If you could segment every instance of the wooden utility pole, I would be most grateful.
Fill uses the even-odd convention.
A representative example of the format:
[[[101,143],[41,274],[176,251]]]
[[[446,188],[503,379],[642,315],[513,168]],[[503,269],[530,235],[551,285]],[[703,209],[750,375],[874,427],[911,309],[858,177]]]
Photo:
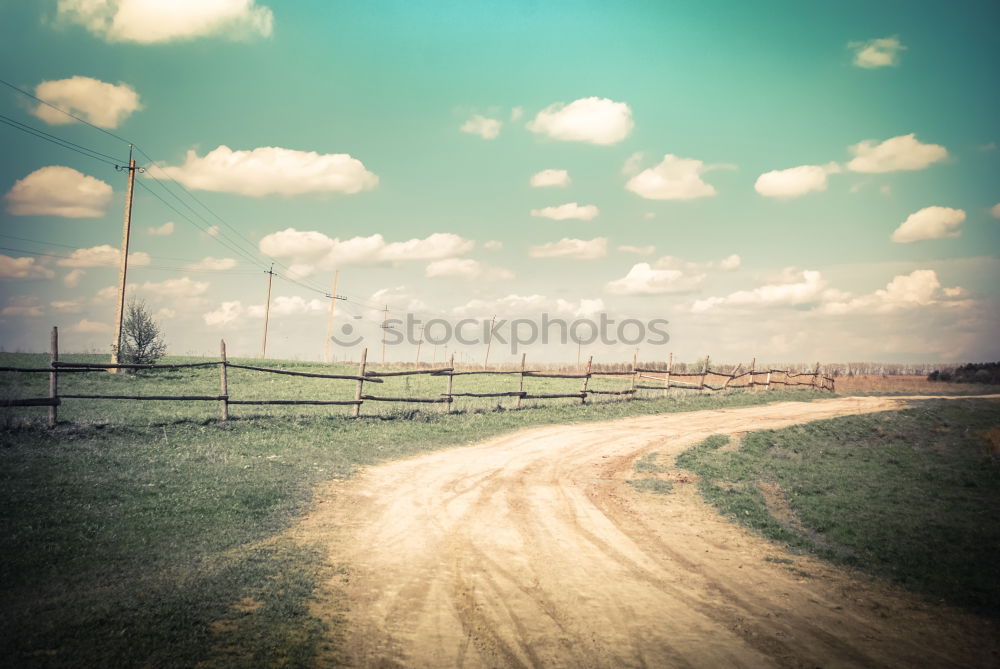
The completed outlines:
[[[127,260],[130,238],[130,230],[134,183],[136,167],[132,154],[132,148],[130,144],[130,150],[124,219],[120,257],[120,265],[117,298],[116,317],[111,359],[111,364],[118,364],[121,345],[126,286]],[[118,368],[112,368],[108,370],[112,373],[118,373]]]
[[[324,362],[328,364],[331,362],[332,336],[332,332],[335,314],[335,305],[338,298],[337,289],[340,270],[336,270],[334,275],[330,300],[330,305],[326,333],[326,337],[324,343]]]
[[[381,364],[384,365],[386,361],[386,342],[388,326],[387,322],[389,312],[388,305],[385,305],[384,310],[384,314],[382,326],[381,325],[383,332],[381,345]]]
[[[269,319],[269,311],[272,280],[274,275],[273,270],[273,263],[271,267],[267,272],[268,276],[267,292],[266,296],[264,326],[261,358],[266,359],[266,350]]]
[[[488,362],[490,351],[493,333],[493,329],[496,320],[496,316],[494,315],[491,320],[490,325],[490,329],[487,338],[487,343],[485,356],[484,361],[484,370],[488,370]]]

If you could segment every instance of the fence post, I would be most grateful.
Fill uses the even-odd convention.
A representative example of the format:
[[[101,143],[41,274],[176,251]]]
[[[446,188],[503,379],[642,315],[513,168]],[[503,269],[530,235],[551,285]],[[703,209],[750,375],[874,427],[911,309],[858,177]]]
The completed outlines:
[[[53,428],[57,425],[58,408],[54,402],[58,400],[58,369],[55,363],[58,361],[58,328],[53,326],[51,334],[50,361],[51,369],[49,377],[49,396],[53,401],[48,410],[48,427]]]
[[[229,420],[228,397],[227,362],[226,345],[224,339],[220,339],[220,394],[222,398],[220,401],[220,422],[225,422]]]
[[[673,355],[671,351],[668,357],[667,368],[665,377],[665,381],[664,396],[669,396],[670,382],[670,378],[672,370]]]
[[[709,367],[710,356],[706,355],[702,374],[699,387],[699,391],[704,391],[706,379],[708,373]]]
[[[628,402],[629,401],[633,400],[637,391],[636,387],[637,385],[637,362],[638,348],[633,355],[630,393],[626,397]]]
[[[453,398],[452,396],[453,390],[454,368],[454,353],[450,357],[448,365],[452,371],[448,373],[447,392],[446,413],[452,413]]]
[[[752,389],[755,385],[755,365],[756,359],[754,355],[751,363],[749,373],[749,381],[748,388]]]
[[[519,383],[519,392],[522,393],[524,392],[524,377],[526,358],[526,353],[522,353],[522,357],[521,361]],[[522,395],[518,395],[515,409],[520,409],[522,404],[523,397]]]
[[[586,375],[583,380],[581,388],[581,404],[586,404],[588,387],[592,369],[592,364],[593,356],[589,356],[586,369]]]
[[[352,416],[356,418],[360,416],[361,400],[363,392],[364,377],[366,369],[367,348],[364,348],[361,354],[358,375],[359,378],[356,385],[355,400],[358,403],[353,406]]]
[[[727,377],[725,383],[724,381],[723,390],[727,390],[729,385],[734,379],[734,377],[738,376],[742,368],[742,364],[740,362],[735,369],[730,377]]]
[[[820,364],[818,361],[815,366],[813,377],[812,385],[815,390],[817,386]]]
[[[767,372],[766,381],[765,386],[767,391],[771,391],[771,382],[772,370],[769,368]]]

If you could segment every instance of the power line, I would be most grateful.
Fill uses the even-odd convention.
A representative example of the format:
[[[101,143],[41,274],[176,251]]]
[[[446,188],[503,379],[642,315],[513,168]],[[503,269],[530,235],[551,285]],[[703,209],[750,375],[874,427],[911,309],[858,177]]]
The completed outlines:
[[[61,138],[26,124],[20,122],[0,114],[0,122],[23,132],[85,156],[116,167],[120,165],[121,161],[114,157]]]

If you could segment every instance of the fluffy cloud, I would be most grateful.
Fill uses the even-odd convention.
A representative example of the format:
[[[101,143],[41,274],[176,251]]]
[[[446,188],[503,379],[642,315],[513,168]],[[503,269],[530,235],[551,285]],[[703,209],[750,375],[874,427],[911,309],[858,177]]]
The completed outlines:
[[[959,236],[960,232],[959,227],[966,217],[965,211],[942,206],[931,206],[922,209],[910,215],[893,233],[891,237],[892,241],[899,243],[907,243],[924,240],[936,239]]]
[[[737,254],[733,254],[719,261],[694,262],[686,261],[680,258],[672,256],[664,256],[658,259],[654,266],[657,269],[663,269],[680,270],[692,276],[711,270],[719,269],[723,271],[732,271],[738,269],[741,264],[741,257]],[[705,277],[701,276],[698,281]]]
[[[366,265],[410,261],[430,261],[459,256],[471,250],[476,243],[451,233],[434,233],[423,239],[416,238],[401,242],[386,242],[381,234],[344,240],[333,238],[316,231],[299,231],[293,228],[265,235],[259,242],[261,252],[272,257],[289,259],[292,263],[292,271],[301,276],[306,276],[318,270],[328,270],[344,265]]]
[[[898,37],[877,38],[866,42],[852,42],[847,45],[855,52],[854,65],[867,69],[897,65],[899,60],[899,52],[907,48],[900,43]]]
[[[502,124],[499,120],[489,118],[479,115],[475,115],[459,127],[462,132],[477,135],[484,139],[494,139],[499,135]]]
[[[112,329],[111,325],[106,323],[91,321],[87,319],[82,319],[82,320],[68,328],[70,332],[83,334],[104,333],[110,333]]]
[[[11,257],[0,253],[0,278],[7,279],[48,279],[53,278],[54,274],[51,270],[39,264],[36,258],[30,257]]]
[[[243,314],[244,310],[240,301],[230,301],[221,303],[217,309],[203,314],[203,319],[206,325],[213,327],[219,327],[227,325],[234,322]]]
[[[568,258],[582,260],[588,260],[602,258],[607,255],[607,238],[600,237],[588,240],[564,238],[556,242],[530,247],[529,256],[535,258]]]
[[[115,128],[132,113],[142,108],[139,97],[135,90],[126,84],[120,83],[116,85],[87,77],[75,76],[68,79],[44,81],[36,86],[35,93],[36,97],[82,118],[92,124],[102,128]],[[35,116],[50,124],[62,124],[75,123],[75,119],[45,104],[39,104],[31,111]]]
[[[826,165],[804,165],[782,170],[769,171],[760,175],[755,184],[755,190],[760,194],[766,197],[780,198],[785,199],[798,197],[810,192],[827,190],[827,175],[841,171],[837,163],[830,163]]]
[[[503,248],[503,243],[497,240],[490,240],[483,243],[483,248],[490,250],[499,250]]]
[[[503,297],[491,300],[475,299],[452,310],[456,315],[488,318],[493,314],[502,314],[506,317],[546,313],[557,313],[579,318],[589,317],[604,311],[604,301],[598,298],[594,299],[584,298],[578,301],[560,299],[552,300],[540,294],[526,295],[510,294]]]
[[[741,265],[741,257],[737,254],[732,254],[719,262],[719,267],[724,271],[733,271],[738,269]]]
[[[37,298],[32,296],[12,296],[8,301],[8,305],[0,311],[0,316],[6,316],[20,318],[24,318],[41,317],[44,313],[42,308]]]
[[[531,209],[531,216],[548,218],[554,220],[567,220],[572,219],[585,220],[589,221],[595,218],[599,215],[599,208],[595,205],[580,205],[575,202],[560,205],[546,207],[539,209]]]
[[[219,258],[207,257],[198,262],[187,265],[186,269],[194,271],[220,271],[232,269],[237,265],[237,261],[232,258]]]
[[[306,300],[299,296],[278,296],[272,300],[269,313],[278,316],[290,316],[319,313],[327,310],[329,303],[316,299]],[[246,312],[250,317],[263,318],[265,311],[265,305],[251,305]]]
[[[655,246],[653,245],[642,246],[622,245],[617,248],[618,252],[628,253],[641,256],[645,256],[652,255],[655,251]]]
[[[426,268],[425,275],[430,278],[457,278],[471,280],[500,280],[513,278],[514,274],[506,269],[491,267],[475,260],[466,258],[447,258],[430,263]]]
[[[311,193],[342,193],[351,194],[377,187],[379,177],[367,170],[361,161],[347,154],[320,154],[276,147],[261,147],[248,151],[234,151],[222,145],[202,157],[192,150],[187,152],[184,164],[179,166],[158,166],[145,174],[150,178],[159,178],[165,175],[192,189],[233,193],[251,196],[279,195],[290,196]]]
[[[74,250],[68,257],[58,260],[56,264],[66,267],[80,268],[117,267],[120,262],[120,250],[105,244],[99,246]],[[151,258],[147,253],[143,252],[129,253],[128,260],[129,266],[146,266],[150,264]]]
[[[195,281],[187,277],[183,277],[176,279],[170,279],[160,282],[145,282],[138,287],[143,291],[161,297],[183,298],[201,295],[205,293],[209,287],[209,282],[203,282]]]
[[[632,267],[625,277],[608,282],[605,287],[605,291],[610,294],[623,295],[656,295],[689,292],[698,288],[704,278],[703,274],[691,276],[679,269],[655,269],[648,263],[638,263]]]
[[[620,142],[628,136],[634,126],[631,109],[628,104],[604,98],[589,97],[576,100],[568,104],[554,103],[538,113],[534,119],[526,125],[529,130],[562,141],[578,141],[601,145],[610,145]]]
[[[56,19],[81,25],[93,34],[109,42],[133,42],[146,44],[185,40],[214,35],[235,39],[243,39],[257,35],[267,37],[273,33],[273,15],[269,7],[256,5],[256,0],[172,0],[166,3],[153,0],[58,0]]]
[[[533,175],[530,180],[531,187],[548,187],[557,186],[561,187],[568,186],[571,181],[567,170],[563,169],[545,169]]]
[[[85,273],[82,269],[73,269],[63,277],[63,283],[68,287],[76,287],[79,283]]]
[[[990,211],[991,215],[995,218],[1000,219],[1000,203],[999,203],[995,205],[990,209]]]
[[[949,155],[947,149],[940,145],[920,143],[914,133],[910,134],[894,137],[879,143],[874,140],[865,140],[848,148],[855,157],[846,165],[850,171],[865,173],[881,173],[905,170],[921,170],[932,164],[946,159]]]
[[[701,175],[711,168],[699,160],[683,158],[667,153],[657,166],[643,170],[630,179],[626,185],[627,189],[646,199],[665,200],[687,200],[716,195],[715,188],[701,179]]]
[[[746,307],[795,306],[819,303],[824,297],[827,284],[818,271],[807,270],[799,271],[789,268],[778,283],[768,284],[749,290],[738,291],[724,297],[711,297],[693,302],[691,311],[695,313],[706,312],[721,306]]]
[[[848,299],[832,301],[822,307],[823,312],[833,314],[862,313],[886,313],[939,304],[950,306],[961,306],[967,304],[962,298],[964,291],[959,288],[942,288],[935,271],[925,269],[913,271],[908,275],[897,275],[885,287],[871,294]]]
[[[55,311],[63,313],[78,313],[82,308],[79,300],[58,300],[50,302],[50,305]]]
[[[174,232],[175,228],[174,222],[168,221],[157,227],[151,227],[147,228],[148,234],[156,236],[169,236]]]
[[[47,215],[71,218],[94,218],[103,216],[112,195],[112,187],[99,179],[85,175],[74,169],[63,166],[46,166],[34,171],[16,182],[5,196],[7,212],[13,215]]]

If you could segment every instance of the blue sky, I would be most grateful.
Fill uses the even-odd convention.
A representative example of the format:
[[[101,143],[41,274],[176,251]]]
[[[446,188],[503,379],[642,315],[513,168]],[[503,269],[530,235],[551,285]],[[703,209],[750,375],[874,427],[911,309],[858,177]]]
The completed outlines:
[[[1000,107],[996,3],[587,2],[330,2],[83,0],[11,1],[0,7],[2,79],[141,147],[133,223],[130,289],[159,314],[172,353],[213,353],[221,336],[237,355],[258,352],[267,266],[277,260],[269,355],[316,359],[322,354],[332,273],[340,269],[337,332],[347,323],[371,343],[380,338],[378,305],[423,319],[498,318],[663,318],[669,320],[670,343],[638,345],[643,357],[792,360],[956,361],[1000,358],[996,288],[1000,283]],[[108,350],[114,313],[115,249],[119,246],[125,178],[110,165],[1,124],[0,190],[4,193],[0,266],[0,342],[5,350],[44,350],[49,327],[59,325],[69,350]],[[0,115],[125,162],[128,144],[0,86]],[[576,345],[528,348],[537,360],[575,360]],[[625,360],[635,345],[587,345],[597,360]],[[389,359],[411,359],[412,346],[392,347]],[[453,345],[452,352],[478,358],[482,347]],[[338,358],[356,356],[360,345],[333,347]],[[532,178],[547,169],[551,186],[531,185]],[[502,346],[495,360],[517,357]]]

